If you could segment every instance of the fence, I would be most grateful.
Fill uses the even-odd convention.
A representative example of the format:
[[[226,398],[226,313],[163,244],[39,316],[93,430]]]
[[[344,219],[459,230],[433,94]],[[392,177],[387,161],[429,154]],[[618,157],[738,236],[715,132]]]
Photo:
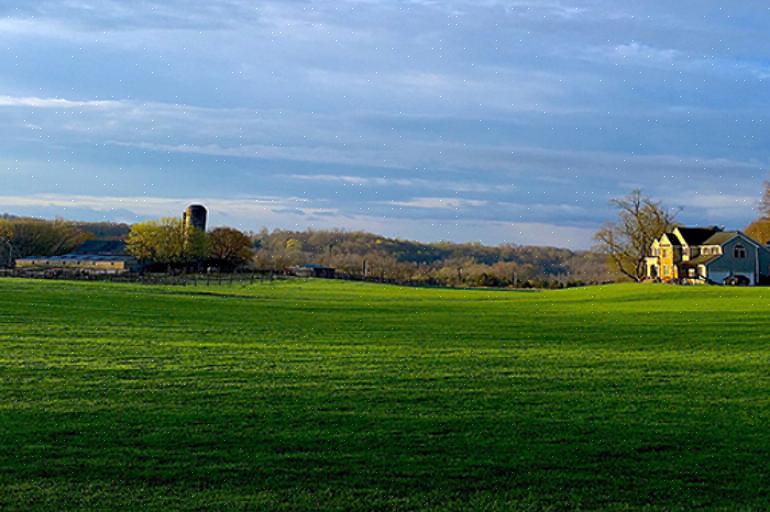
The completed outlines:
[[[55,280],[67,280],[101,282],[128,283],[155,285],[184,286],[225,286],[244,285],[268,282],[287,279],[289,276],[268,271],[247,273],[179,274],[146,273],[142,274],[134,273],[116,274],[100,273],[66,272],[58,270],[39,270],[35,271],[12,269],[0,270],[0,277],[10,277]]]
[[[58,269],[38,270],[12,269],[0,269],[0,277],[12,277],[57,280],[94,281],[103,282],[132,283],[154,285],[185,286],[229,286],[271,282],[276,280],[299,279],[287,272],[265,271],[258,271],[228,274],[224,273],[201,274],[185,273],[177,274],[155,273],[130,273],[120,274],[92,273]],[[381,276],[365,276],[338,272],[333,279],[425,288],[452,288],[452,286],[432,279],[424,280],[394,279]],[[520,282],[515,288],[521,289],[532,288],[560,288],[582,286],[590,283],[566,281],[563,276],[557,276],[552,280]],[[510,289],[510,286],[500,287],[479,287],[489,289]],[[461,285],[457,288],[467,288]]]

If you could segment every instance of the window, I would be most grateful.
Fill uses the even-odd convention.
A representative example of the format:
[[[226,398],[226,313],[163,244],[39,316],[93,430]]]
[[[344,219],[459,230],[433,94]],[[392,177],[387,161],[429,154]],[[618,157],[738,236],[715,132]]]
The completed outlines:
[[[746,248],[742,245],[739,244],[734,247],[734,257],[737,259],[744,259],[747,257],[747,253]]]
[[[663,258],[667,258],[668,256],[668,250],[666,249],[662,249],[662,256]]]
[[[663,275],[665,276],[669,276],[670,274],[670,266],[668,265],[664,265],[663,268]]]

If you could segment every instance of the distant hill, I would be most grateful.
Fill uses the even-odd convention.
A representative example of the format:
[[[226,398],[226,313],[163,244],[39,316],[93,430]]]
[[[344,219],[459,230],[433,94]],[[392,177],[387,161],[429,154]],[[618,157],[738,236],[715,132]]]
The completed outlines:
[[[73,225],[77,228],[87,233],[91,234],[94,238],[101,239],[110,239],[115,240],[124,239],[130,231],[130,225],[123,223],[99,222],[74,222]]]
[[[479,243],[455,243],[449,242],[427,243],[385,237],[370,233],[333,230],[318,231],[314,230],[299,231],[277,230],[270,232],[264,230],[255,236],[256,265],[263,268],[280,268],[298,264],[317,263],[327,264],[352,277],[375,277],[402,282],[421,282],[457,286],[519,286],[526,285],[541,286],[594,283],[612,281],[613,277],[606,271],[605,258],[601,255],[586,251],[574,251],[562,248],[512,245],[486,246]]]
[[[386,237],[362,231],[324,230],[293,231],[289,230],[263,231],[251,234],[254,244],[254,266],[259,269],[282,271],[295,265],[318,263],[335,267],[341,277],[376,279],[391,282],[464,287],[558,287],[609,282],[617,277],[607,272],[604,256],[588,251],[573,251],[565,248],[513,245],[488,246],[477,243],[460,243],[446,242],[428,243]],[[49,246],[42,246],[36,241],[41,237],[30,235],[26,250],[18,250],[16,255],[31,254],[57,254],[76,245],[75,241],[85,238],[112,240],[124,240],[130,231],[129,224],[104,222],[67,222],[68,227],[75,229],[82,237],[73,233],[57,236],[73,242],[61,243],[55,236]],[[4,214],[1,218],[18,222],[38,220]],[[57,226],[60,232],[65,226]]]

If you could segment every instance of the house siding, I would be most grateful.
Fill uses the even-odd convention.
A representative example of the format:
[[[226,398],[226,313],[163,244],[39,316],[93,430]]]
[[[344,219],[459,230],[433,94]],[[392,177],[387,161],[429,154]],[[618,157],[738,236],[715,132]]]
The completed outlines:
[[[731,276],[740,275],[744,276],[750,279],[752,284],[758,284],[757,266],[759,262],[758,257],[758,251],[754,242],[742,236],[736,236],[735,238],[722,245],[722,256],[711,262],[707,265],[708,271],[708,279],[713,282],[721,284],[726,279]],[[736,258],[734,252],[736,245],[741,245],[745,248],[746,258]]]
[[[759,252],[760,260],[760,276],[766,281],[770,281],[770,248],[765,246],[760,248]]]
[[[664,235],[659,244],[660,252],[659,260],[660,258],[660,279],[665,282],[669,282],[678,278],[678,275],[676,262],[681,259],[681,248],[677,246],[673,246],[666,235]]]

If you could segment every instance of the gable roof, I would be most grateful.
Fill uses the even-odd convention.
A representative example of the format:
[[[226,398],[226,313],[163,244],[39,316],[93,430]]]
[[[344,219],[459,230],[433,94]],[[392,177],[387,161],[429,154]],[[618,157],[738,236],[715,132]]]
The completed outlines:
[[[716,233],[704,241],[703,241],[702,245],[717,245],[721,246],[734,238],[738,236],[738,232],[731,231],[729,232],[722,232]]]
[[[678,238],[675,234],[671,233],[664,233],[664,235],[660,238],[662,244],[663,242],[663,238],[665,237],[672,246],[681,246],[681,244]]]
[[[705,241],[704,241],[702,245],[723,245],[728,242],[737,237],[739,237],[750,244],[758,247],[762,247],[758,243],[740,231],[730,231],[726,232],[720,232],[715,234],[711,237]]]
[[[683,227],[679,227],[674,230],[678,233],[686,245],[692,246],[703,245],[705,241],[716,234],[723,232],[719,227],[713,226],[714,227],[701,228],[697,227],[691,228]]]

